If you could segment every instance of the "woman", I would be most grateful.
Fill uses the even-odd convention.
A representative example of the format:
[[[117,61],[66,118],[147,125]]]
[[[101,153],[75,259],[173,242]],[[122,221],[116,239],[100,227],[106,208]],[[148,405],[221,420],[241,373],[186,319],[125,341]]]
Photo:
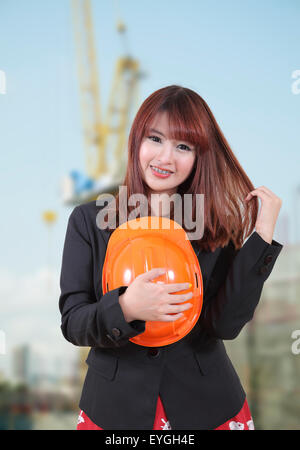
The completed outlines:
[[[254,429],[245,392],[226,352],[223,341],[236,338],[246,323],[251,320],[261,295],[262,289],[282,248],[281,244],[272,239],[282,200],[264,186],[254,188],[229,146],[206,102],[195,91],[174,85],[157,90],[143,102],[133,122],[128,141],[128,164],[124,184],[127,188],[127,199],[134,193],[143,193],[149,200],[152,193],[161,194],[153,202],[149,201],[148,215],[166,215],[167,205],[165,194],[204,194],[204,231],[201,237],[191,242],[198,258],[203,278],[204,290],[203,307],[198,321],[189,334],[177,342],[158,348],[139,346],[128,340],[145,331],[145,321],[175,321],[191,304],[182,302],[190,299],[190,295],[175,297],[174,293],[183,289],[180,285],[150,283],[161,274],[158,268],[142,274],[128,286],[121,286],[103,295],[101,288],[102,269],[109,237],[115,228],[99,229],[95,222],[100,209],[95,201],[75,207],[70,216],[64,246],[61,275],[61,293],[59,302],[62,319],[61,329],[64,337],[74,345],[91,347],[87,360],[88,368],[79,405],[81,410],[77,429],[180,429],[184,430],[217,429]],[[119,195],[116,199],[116,227],[122,222],[118,215]],[[195,219],[197,210],[195,201],[191,210]],[[134,207],[126,203],[128,214]],[[258,197],[261,201],[261,208],[258,214]],[[159,169],[169,172],[162,177]],[[174,218],[174,206],[170,218]]]

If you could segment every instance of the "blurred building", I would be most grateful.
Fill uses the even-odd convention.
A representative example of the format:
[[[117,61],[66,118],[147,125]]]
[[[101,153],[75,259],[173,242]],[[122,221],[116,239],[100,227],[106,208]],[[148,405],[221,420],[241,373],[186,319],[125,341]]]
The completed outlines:
[[[278,218],[278,220],[276,226],[276,230],[275,239],[283,245],[286,246],[286,245],[290,245],[292,240],[291,241],[290,225],[291,227],[290,219],[289,215],[286,213],[282,213]]]
[[[17,383],[29,384],[30,379],[30,350],[29,345],[25,344],[14,348],[12,357],[13,379]]]
[[[300,356],[293,354],[291,347],[294,341],[291,336],[293,331],[300,328],[300,245],[287,245],[283,248],[270,276],[266,281],[262,293],[261,298],[253,319],[244,329],[238,338],[234,341],[225,341],[225,345],[240,376],[247,394],[256,429],[300,429],[299,417],[300,413],[300,390],[297,383],[300,378]]]

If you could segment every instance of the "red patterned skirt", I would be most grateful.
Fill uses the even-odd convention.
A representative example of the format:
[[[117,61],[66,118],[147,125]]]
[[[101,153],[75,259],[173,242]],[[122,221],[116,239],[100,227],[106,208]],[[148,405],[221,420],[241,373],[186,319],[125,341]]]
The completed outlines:
[[[254,425],[246,398],[242,408],[238,414],[216,428],[215,430],[254,430]],[[168,420],[162,403],[160,397],[158,397],[156,412],[154,423],[153,430],[172,430],[171,425]],[[78,419],[77,430],[104,430],[101,428],[92,422],[81,409]]]

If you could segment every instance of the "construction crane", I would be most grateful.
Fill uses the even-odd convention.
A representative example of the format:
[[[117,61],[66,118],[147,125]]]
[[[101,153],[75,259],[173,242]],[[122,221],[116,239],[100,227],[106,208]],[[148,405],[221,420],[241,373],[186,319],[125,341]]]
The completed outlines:
[[[57,219],[57,213],[53,210],[45,210],[42,214],[42,219],[45,224],[46,224],[47,228],[48,235],[47,244],[47,267],[48,271],[45,288],[46,288],[46,292],[50,293],[51,295],[55,286],[54,286],[52,273],[51,268],[52,270],[51,261],[51,251],[53,247],[53,243],[52,236],[54,224],[56,223]]]
[[[132,112],[137,108],[139,79],[146,75],[139,70],[139,62],[129,55],[126,37],[126,26],[118,16],[116,23],[116,28],[122,39],[124,47],[124,56],[117,58],[107,107],[106,114],[102,117],[97,59],[94,38],[91,5],[90,0],[71,0],[75,37],[80,89],[80,97],[85,149],[85,171],[73,170],[63,179],[63,200],[66,205],[75,205],[96,199],[102,193],[116,194],[118,187],[123,181],[127,164],[127,153],[126,149],[127,131]],[[86,366],[85,362],[89,348],[80,346],[78,363],[79,377],[82,385],[86,372]]]
[[[80,95],[86,157],[85,158],[86,164],[85,171],[73,170],[63,179],[63,200],[65,204],[73,205],[96,199],[103,192],[115,194],[118,187],[124,178],[127,157],[126,144],[128,126],[132,112],[137,105],[138,97],[138,83],[140,78],[145,75],[140,72],[138,61],[131,57],[129,53],[117,59],[107,107],[106,114],[102,117],[96,50],[94,39],[91,6],[90,0],[72,0],[72,7],[80,86]],[[116,27],[125,42],[126,25],[118,18]]]

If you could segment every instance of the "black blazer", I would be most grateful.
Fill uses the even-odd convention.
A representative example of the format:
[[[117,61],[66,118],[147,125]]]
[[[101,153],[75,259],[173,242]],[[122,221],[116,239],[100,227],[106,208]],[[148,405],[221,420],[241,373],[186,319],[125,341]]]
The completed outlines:
[[[256,231],[251,235],[240,250],[236,251],[232,243],[223,248],[218,248],[213,252],[199,251],[191,241],[198,258],[203,277],[204,289],[203,309],[197,323],[188,335],[173,344],[158,348],[138,346],[128,340],[145,330],[145,321],[136,320],[127,324],[118,300],[127,287],[122,286],[102,295],[102,271],[107,245],[111,232],[99,229],[96,224],[96,217],[101,208],[93,201],[74,208],[69,218],[63,252],[60,284],[61,290],[59,306],[62,317],[61,328],[64,337],[74,345],[91,347],[87,360],[88,368],[79,405],[92,421],[105,430],[152,430],[155,416],[158,394],[160,396],[172,429],[191,430],[214,429],[238,413],[245,399],[245,393],[235,370],[226,352],[223,341],[236,338],[246,323],[251,320],[261,295],[262,289],[283,246],[274,240],[269,245]]]

